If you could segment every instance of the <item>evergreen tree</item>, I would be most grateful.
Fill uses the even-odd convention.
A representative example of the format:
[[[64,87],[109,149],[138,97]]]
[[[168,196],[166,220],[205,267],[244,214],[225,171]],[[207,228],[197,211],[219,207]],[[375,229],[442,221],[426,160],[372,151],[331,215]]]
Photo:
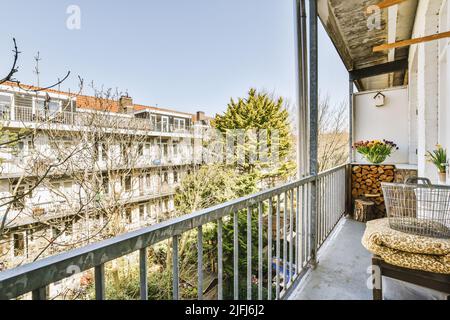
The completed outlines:
[[[256,132],[267,132],[267,137],[256,135],[256,141],[252,141],[251,135],[247,135],[244,148],[246,156],[244,164],[238,164],[238,168],[240,172],[248,174],[254,174],[258,175],[272,186],[279,179],[283,180],[292,175],[295,170],[293,139],[289,118],[289,114],[285,106],[283,98],[275,98],[267,93],[262,92],[258,92],[254,89],[250,89],[247,97],[236,100],[232,98],[224,114],[215,116],[212,125],[223,133],[230,134],[236,134],[236,130],[244,130],[248,132],[251,130],[256,130]],[[258,149],[265,144],[267,144],[268,152],[268,160],[263,160],[259,157],[252,163],[249,157],[249,147]],[[272,158],[272,138],[272,134],[276,132],[278,135],[278,149],[279,159],[275,161]],[[262,139],[267,139],[266,142]]]

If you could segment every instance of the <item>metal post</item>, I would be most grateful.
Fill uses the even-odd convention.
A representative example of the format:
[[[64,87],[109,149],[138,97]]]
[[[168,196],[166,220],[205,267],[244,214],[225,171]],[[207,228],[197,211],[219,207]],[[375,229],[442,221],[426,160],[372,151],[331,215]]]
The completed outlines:
[[[234,295],[234,300],[238,300],[239,298],[239,288],[238,261],[239,255],[238,257],[239,251],[238,253],[239,248],[238,237],[238,212],[236,211],[233,215],[233,260],[234,282],[234,289],[233,287]]]
[[[310,67],[309,78],[310,88],[309,119],[309,168],[311,176],[317,176],[318,170],[318,25],[317,0],[310,0],[309,4],[310,14],[309,22],[310,42]],[[312,181],[311,196],[311,264],[314,268],[317,262],[316,258],[317,248],[316,234],[317,230],[317,191],[316,180]]]
[[[105,279],[104,264],[102,264],[95,267],[95,294],[96,300],[104,300],[105,298]]]
[[[203,298],[203,231],[202,226],[198,226],[198,241],[197,245],[198,257],[197,265],[198,269],[198,300],[202,300]]]
[[[223,298],[223,242],[222,244],[223,238],[223,223],[222,219],[218,219],[218,226],[217,230],[218,236],[218,300],[222,300]]]
[[[262,300],[263,288],[263,204],[261,201],[258,206],[258,300]]]
[[[271,196],[269,199],[269,204],[268,225],[268,261],[268,288],[267,292],[268,294],[267,298],[268,300],[272,300],[272,270],[273,272],[272,263],[272,240],[273,230],[272,226],[273,206],[273,201]]]
[[[349,73],[349,147],[348,145],[349,151],[349,164],[347,168],[346,194],[346,203],[347,201],[346,210],[346,214],[351,214],[353,205],[352,205],[351,182],[351,177],[352,173],[351,170],[352,164],[354,160],[353,147],[352,149],[353,143],[353,99],[354,83],[352,78]]]
[[[140,294],[141,300],[148,300],[148,289],[147,268],[147,248],[143,248],[141,249],[140,250],[140,257],[139,261],[140,267]]]
[[[32,291],[32,300],[47,300],[48,297],[47,292],[47,287],[43,287]]]
[[[179,271],[178,250],[178,241],[179,237],[180,236],[176,235],[172,237],[172,263],[173,283],[173,300],[178,300],[179,298]]]
[[[276,300],[280,300],[280,269],[279,271],[280,264],[279,266],[280,258],[280,203],[281,199],[280,198],[280,194],[278,194],[277,197],[276,218],[276,269]]]
[[[352,149],[353,143],[353,96],[354,84],[350,74],[349,75],[349,163],[352,163],[354,159],[353,154],[353,147]]]
[[[305,9],[305,0],[296,0],[294,9],[295,15],[295,27],[296,57],[298,86],[297,127],[297,177],[300,178],[306,175],[308,171],[307,155],[308,147],[307,134],[308,122],[307,105],[308,101],[307,58],[306,16]]]
[[[248,206],[247,211],[247,300],[251,300],[252,298],[252,244],[252,208]]]
[[[287,287],[287,244],[286,240],[287,236],[287,221],[288,201],[288,191],[285,191],[284,194],[283,216],[283,228],[282,232],[283,244],[283,290],[285,291]]]

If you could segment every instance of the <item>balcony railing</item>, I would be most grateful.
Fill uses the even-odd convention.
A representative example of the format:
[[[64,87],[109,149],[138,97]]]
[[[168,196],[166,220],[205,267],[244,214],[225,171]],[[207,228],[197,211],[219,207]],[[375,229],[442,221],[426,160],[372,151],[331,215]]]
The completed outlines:
[[[0,299],[12,299],[32,291],[32,299],[47,299],[47,286],[73,275],[73,271],[82,272],[95,267],[95,293],[97,299],[105,299],[105,263],[137,251],[140,251],[140,297],[147,300],[147,248],[164,240],[172,239],[172,251],[173,299],[179,299],[179,265],[178,242],[181,235],[192,230],[198,230],[197,250],[198,256],[198,298],[203,299],[203,226],[210,223],[217,223],[217,253],[216,257],[217,299],[224,299],[223,230],[225,223],[231,223],[233,231],[232,243],[225,244],[233,248],[232,271],[233,295],[235,299],[242,298],[242,288],[247,298],[270,299],[281,299],[286,297],[297,284],[311,264],[315,263],[316,252],[345,212],[346,202],[347,166],[341,166],[316,176],[312,176],[272,189],[238,199],[113,238],[0,273]],[[252,261],[251,249],[246,252],[247,258],[246,272],[239,271],[239,234],[246,234],[246,248],[252,248],[252,229],[238,223],[240,215],[246,216],[247,224],[257,223],[258,236],[257,245],[257,261]],[[255,275],[258,279],[257,297],[252,297],[252,279]],[[252,218],[254,210],[257,215],[257,221]],[[262,237],[265,231],[268,237]]]
[[[11,219],[5,221],[8,228],[20,226],[21,225],[47,221],[53,219],[67,217],[75,214],[79,214],[81,209],[85,210],[98,211],[99,209],[99,204],[95,201],[90,202],[89,205],[85,205],[81,208],[77,202],[69,204],[66,200],[57,200],[41,203],[33,203],[33,201],[26,199],[23,205],[20,207],[19,212],[24,213],[23,218],[12,215]],[[122,191],[119,197],[122,198],[122,205],[135,203],[140,201],[154,199],[174,194],[177,184],[163,184],[159,186],[153,186],[149,188],[145,188],[141,190],[137,189],[130,191]],[[108,194],[102,196],[104,198],[100,205],[101,208],[113,201],[112,195]],[[78,199],[85,203],[89,201],[86,199]],[[3,216],[3,212],[0,212],[0,221]]]
[[[141,130],[164,133],[171,133],[190,134],[192,128],[188,126],[182,127],[177,127],[173,125],[159,123],[152,123],[149,119],[137,118],[133,116],[113,115],[101,115],[105,121],[94,120],[96,114],[84,112],[59,111],[39,110],[32,111],[34,110],[30,107],[14,106],[10,108],[14,113],[14,117],[6,113],[1,115],[0,119],[7,120],[13,120],[26,123],[51,124],[71,125],[80,126],[92,126],[94,121],[96,126],[104,126],[110,128],[136,130]]]

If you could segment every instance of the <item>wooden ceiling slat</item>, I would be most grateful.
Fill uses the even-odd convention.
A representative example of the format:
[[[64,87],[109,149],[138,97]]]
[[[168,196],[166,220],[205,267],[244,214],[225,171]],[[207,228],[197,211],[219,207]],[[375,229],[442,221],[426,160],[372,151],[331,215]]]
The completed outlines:
[[[404,40],[392,43],[383,44],[383,45],[376,46],[373,48],[373,52],[378,52],[395,48],[410,46],[415,44],[432,41],[444,38],[450,37],[450,31],[446,31],[448,32],[438,33],[436,34],[423,37]]]
[[[376,5],[381,9],[387,8],[394,5],[399,4],[408,0],[385,0]]]

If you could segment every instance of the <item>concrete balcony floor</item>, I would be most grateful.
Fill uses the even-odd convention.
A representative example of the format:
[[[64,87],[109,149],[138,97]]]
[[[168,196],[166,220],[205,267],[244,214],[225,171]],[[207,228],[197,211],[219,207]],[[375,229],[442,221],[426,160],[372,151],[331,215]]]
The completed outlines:
[[[291,300],[365,300],[372,299],[372,291],[365,285],[370,274],[366,271],[371,265],[371,253],[364,248],[361,243],[361,239],[365,229],[365,224],[349,219],[345,218],[340,221],[335,230],[319,251],[318,259],[319,263],[316,269],[308,273],[290,297]]]

